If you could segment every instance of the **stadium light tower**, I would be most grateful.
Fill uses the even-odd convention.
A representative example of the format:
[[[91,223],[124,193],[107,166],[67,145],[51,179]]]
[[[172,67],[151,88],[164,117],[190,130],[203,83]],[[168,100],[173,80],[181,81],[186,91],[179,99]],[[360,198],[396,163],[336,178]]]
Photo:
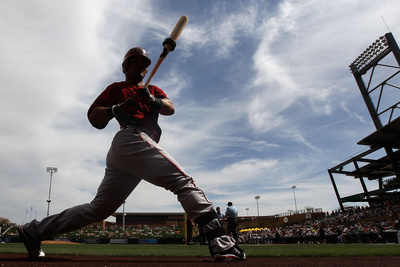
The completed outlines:
[[[248,215],[249,208],[244,209],[247,211],[247,217]]]
[[[295,192],[296,186],[292,186],[294,197],[295,209],[296,214],[297,212],[297,208],[296,197]]]
[[[46,171],[49,173],[50,173],[50,179],[49,194],[47,202],[48,202],[47,215],[48,217],[50,213],[49,213],[51,198],[51,189],[52,179],[53,173],[56,173],[58,169],[54,167],[47,167]]]
[[[255,196],[255,197],[257,204],[257,214],[259,217],[259,206],[258,201],[260,198],[260,196]]]

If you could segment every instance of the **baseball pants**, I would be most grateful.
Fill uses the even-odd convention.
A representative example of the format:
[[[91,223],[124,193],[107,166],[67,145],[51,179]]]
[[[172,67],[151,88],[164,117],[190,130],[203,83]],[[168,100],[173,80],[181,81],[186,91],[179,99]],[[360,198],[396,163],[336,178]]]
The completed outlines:
[[[206,197],[202,190],[197,187],[194,182],[171,156],[156,143],[142,130],[129,126],[117,132],[107,155],[105,176],[98,189],[96,196],[91,202],[73,207],[65,210],[61,213],[49,216],[40,221],[35,220],[25,225],[24,229],[33,237],[39,240],[43,240],[51,238],[57,234],[68,232],[107,218],[119,208],[141,180],[145,180],[157,186],[162,187],[174,193],[189,217],[194,220],[213,210],[213,205]]]

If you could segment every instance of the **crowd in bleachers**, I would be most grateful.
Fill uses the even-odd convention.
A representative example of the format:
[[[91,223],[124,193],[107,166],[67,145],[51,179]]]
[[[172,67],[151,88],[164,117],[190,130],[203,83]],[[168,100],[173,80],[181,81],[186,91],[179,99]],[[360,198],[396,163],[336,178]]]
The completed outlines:
[[[180,237],[184,236],[184,228],[177,226],[156,226],[152,227],[147,225],[137,225],[135,226],[131,225],[127,225],[123,227],[114,224],[114,225],[101,228],[98,226],[87,227],[76,230],[68,233],[58,235],[54,238],[64,239],[71,238],[104,238],[108,239],[119,238],[163,238]]]
[[[385,242],[382,232],[396,231],[396,224],[398,220],[400,212],[400,204],[393,205],[386,203],[378,207],[356,207],[348,208],[344,211],[338,210],[327,213],[323,218],[315,220],[309,220],[288,225],[284,225],[274,228],[270,228],[243,230],[239,233],[239,241],[242,243],[256,243],[261,244],[284,243],[293,242],[294,239],[296,243],[324,243],[328,242],[345,243],[352,240],[348,238],[357,239],[356,242]],[[66,234],[58,235],[57,238],[156,238],[183,237],[185,231],[183,227],[176,226],[168,227],[163,226],[155,227],[137,225],[137,226],[128,225],[123,228],[117,225],[112,225],[102,229],[96,226],[81,229]],[[363,236],[367,236],[367,240],[361,240]]]
[[[147,238],[145,239],[154,238],[169,238],[184,237],[185,228],[177,226],[159,226],[137,225],[135,226],[131,225],[127,225],[124,227],[114,224],[113,225],[102,228],[98,226],[91,226],[82,228],[77,230],[62,234],[59,234],[54,237],[54,239],[108,239],[121,238],[138,239]],[[7,236],[18,236],[15,226],[11,231],[7,232]]]
[[[332,212],[331,214],[327,213],[325,217],[317,220],[309,220],[289,225],[285,225],[274,228],[255,229],[243,230],[240,233],[240,241],[244,243],[251,243],[266,244],[292,242],[301,243],[326,243],[328,239],[330,242],[343,243],[351,241],[360,242],[385,242],[383,233],[392,231],[397,232],[397,227],[400,211],[400,204],[391,205],[390,203],[386,203],[380,206],[371,208],[369,207],[356,207],[348,208],[344,211],[337,210]],[[368,238],[362,240],[363,236]],[[357,240],[349,240],[350,238]]]
[[[399,225],[398,221],[400,212],[400,204],[395,204],[385,203],[381,205],[373,207],[357,207],[347,208],[343,211],[339,210],[332,211],[331,213],[325,213],[325,217],[315,220],[311,220],[269,228],[242,229],[239,233],[239,242],[251,244],[299,243],[345,243],[350,241],[357,242],[387,242],[385,234],[389,232],[393,233],[397,232]],[[181,226],[171,226],[127,225],[123,227],[120,225],[113,224],[104,228],[97,226],[86,227],[75,231],[55,236],[54,238],[59,239],[86,238],[101,239],[128,238],[126,239],[169,238],[180,238],[185,236],[185,229]],[[17,235],[16,230],[6,233],[10,236]]]

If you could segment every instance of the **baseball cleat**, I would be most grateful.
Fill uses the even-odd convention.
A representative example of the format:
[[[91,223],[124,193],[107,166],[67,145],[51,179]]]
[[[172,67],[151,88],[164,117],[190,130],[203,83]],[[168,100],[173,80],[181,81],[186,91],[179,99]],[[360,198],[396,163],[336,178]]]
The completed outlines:
[[[239,261],[244,260],[246,259],[246,255],[244,251],[236,244],[235,245],[235,246],[225,251],[217,253],[213,255],[216,261],[224,261],[235,260]]]
[[[36,240],[32,237],[26,232],[24,231],[22,226],[19,226],[17,230],[21,239],[23,242],[27,250],[30,257],[33,258],[37,259],[45,256],[45,254],[41,249],[40,247],[41,243],[40,241]]]

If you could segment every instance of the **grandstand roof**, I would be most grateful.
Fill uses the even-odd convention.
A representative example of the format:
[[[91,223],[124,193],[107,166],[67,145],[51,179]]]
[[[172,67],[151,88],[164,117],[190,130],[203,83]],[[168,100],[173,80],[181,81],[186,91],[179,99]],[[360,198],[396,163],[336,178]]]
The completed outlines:
[[[366,145],[372,147],[380,147],[389,146],[393,148],[400,148],[400,117],[399,117],[394,120],[386,125],[382,127],[382,129],[376,131],[366,137],[358,142],[357,144],[362,145]]]

